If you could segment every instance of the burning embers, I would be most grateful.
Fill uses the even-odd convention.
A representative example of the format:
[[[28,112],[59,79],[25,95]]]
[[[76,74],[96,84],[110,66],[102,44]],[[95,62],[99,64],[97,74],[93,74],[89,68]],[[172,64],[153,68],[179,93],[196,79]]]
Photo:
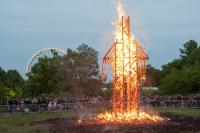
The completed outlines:
[[[143,84],[146,78],[146,61],[148,60],[148,56],[144,48],[140,46],[139,42],[134,37],[131,33],[130,28],[130,17],[125,17],[125,12],[122,7],[122,6],[119,2],[117,7],[119,22],[116,26],[115,37],[115,42],[106,54],[103,59],[103,76],[105,72],[104,64],[111,63],[112,68],[113,72],[113,85],[112,108],[112,113],[107,113],[101,114],[97,117],[105,121],[124,121],[129,122],[135,120],[145,120],[160,121],[163,119],[155,115],[151,115],[144,112],[139,112],[139,89]]]
[[[159,122],[164,120],[164,119],[156,115],[151,115],[147,113],[143,112],[137,112],[139,113],[133,112],[129,112],[119,113],[118,111],[116,115],[112,113],[105,112],[105,113],[98,115],[97,118],[103,122],[113,122],[126,123],[130,123],[138,121],[148,121]]]

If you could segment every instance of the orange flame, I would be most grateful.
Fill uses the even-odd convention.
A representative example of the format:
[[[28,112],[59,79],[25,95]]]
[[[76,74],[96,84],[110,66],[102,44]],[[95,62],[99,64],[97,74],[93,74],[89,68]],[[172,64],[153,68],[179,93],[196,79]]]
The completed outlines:
[[[103,121],[114,122],[119,122],[123,123],[125,122],[140,121],[149,120],[155,122],[159,122],[164,120],[164,119],[156,115],[151,115],[147,113],[143,112],[135,113],[137,112],[131,112],[119,113],[118,111],[117,115],[112,114],[114,113],[105,112],[105,113],[100,114],[96,117]]]
[[[139,72],[141,68],[145,68],[145,63],[144,63],[148,58],[148,57],[143,49],[142,50],[143,53],[145,53],[145,57],[141,59],[141,57],[139,60],[139,54],[142,54],[137,51],[142,48],[139,45],[139,44],[130,31],[130,22],[129,17],[125,18],[126,13],[124,9],[122,3],[118,2],[116,7],[118,16],[118,22],[120,23],[114,23],[116,24],[114,49],[112,54],[113,84],[113,112],[111,113],[106,112],[98,115],[97,118],[104,121],[108,121],[113,122],[111,121],[124,122],[131,122],[135,120],[141,120],[160,121],[164,120],[160,117],[156,115],[151,115],[147,113],[140,111],[139,112],[138,103],[138,86],[140,80],[144,80],[145,75],[143,72]],[[142,63],[142,65],[139,64]]]
[[[116,7],[118,18],[119,21],[121,18],[121,16],[125,16],[126,14],[126,13],[122,4],[118,1]]]

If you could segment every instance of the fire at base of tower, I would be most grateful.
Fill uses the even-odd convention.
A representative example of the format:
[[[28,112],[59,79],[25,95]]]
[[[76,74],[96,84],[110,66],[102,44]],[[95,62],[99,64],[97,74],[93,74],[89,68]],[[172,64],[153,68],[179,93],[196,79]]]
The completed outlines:
[[[100,114],[98,118],[109,121],[121,121],[142,120],[146,119],[156,121],[163,119],[155,115],[150,115],[144,112],[139,112],[139,89],[143,84],[146,78],[146,62],[148,59],[148,55],[144,48],[140,46],[140,45],[136,38],[131,34],[130,27],[130,17],[120,16],[120,22],[116,31],[115,36],[115,42],[106,54],[103,59],[103,66],[102,68],[103,78],[105,73],[105,69],[104,64],[109,63],[111,64],[113,73],[113,84],[112,107],[112,112],[108,113]]]
[[[118,111],[119,112],[121,113],[125,112],[129,112],[131,111],[138,112],[138,97],[139,89],[138,89],[141,84],[144,79],[145,81],[145,67],[146,61],[148,58],[148,56],[144,49],[140,46],[138,42],[135,37],[131,35],[130,28],[130,17],[124,18],[126,17],[122,16],[120,22],[119,30],[117,31],[116,32],[116,40],[111,48],[108,52],[104,57],[103,61],[105,62],[103,63],[111,63],[113,72],[113,104],[112,102],[113,107],[113,111],[116,115]]]

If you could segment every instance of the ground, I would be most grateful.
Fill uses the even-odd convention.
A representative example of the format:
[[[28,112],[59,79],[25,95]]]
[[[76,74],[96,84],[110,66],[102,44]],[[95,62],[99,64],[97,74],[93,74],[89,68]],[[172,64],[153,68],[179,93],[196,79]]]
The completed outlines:
[[[190,133],[196,132],[200,132],[200,109],[184,108],[178,108],[174,109],[168,108],[154,108],[159,112],[161,116],[170,118],[170,120],[166,122],[153,124],[147,123],[123,124],[112,124],[114,123],[106,124],[100,124],[94,123],[92,124],[87,121],[83,121],[80,123],[78,123],[78,119],[90,116],[90,114],[95,114],[101,111],[93,110],[81,111],[55,112],[34,113],[24,114],[0,114],[0,133],[24,133],[29,132],[29,133],[33,132],[42,133],[48,132],[57,133],[82,133],[87,132],[85,133],[96,132],[105,132],[130,133],[134,132],[138,133],[152,133],[159,132],[164,133],[183,132]]]

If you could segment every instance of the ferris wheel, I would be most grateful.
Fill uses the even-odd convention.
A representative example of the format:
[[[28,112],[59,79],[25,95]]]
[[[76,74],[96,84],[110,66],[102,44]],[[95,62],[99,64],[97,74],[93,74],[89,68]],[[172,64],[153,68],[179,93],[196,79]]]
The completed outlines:
[[[60,49],[56,48],[47,48],[40,50],[35,53],[31,58],[27,64],[26,69],[26,79],[28,79],[31,71],[31,69],[34,65],[35,64],[37,63],[39,58],[45,57],[52,58],[56,55],[54,54],[61,56],[67,55],[66,54],[66,52]]]

